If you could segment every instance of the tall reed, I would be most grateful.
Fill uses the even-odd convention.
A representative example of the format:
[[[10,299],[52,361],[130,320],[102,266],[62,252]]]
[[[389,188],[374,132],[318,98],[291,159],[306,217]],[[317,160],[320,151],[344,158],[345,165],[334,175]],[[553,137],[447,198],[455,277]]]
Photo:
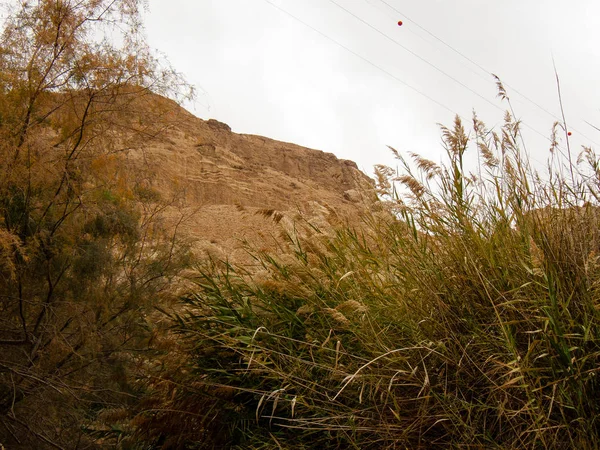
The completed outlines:
[[[264,269],[259,273],[213,262],[197,276],[197,293],[186,298],[188,310],[176,316],[178,332],[192,345],[190,367],[173,396],[173,403],[202,415],[194,449],[209,445],[206,423],[226,422],[228,428],[219,434],[221,445],[233,448],[542,448],[597,449],[600,444],[600,214],[600,164],[591,150],[586,148],[575,165],[569,165],[554,135],[546,174],[538,171],[519,148],[519,125],[508,112],[501,130],[491,131],[475,116],[469,137],[458,117],[451,128],[441,128],[447,157],[442,165],[413,154],[410,160],[394,151],[404,170],[400,173],[382,166],[377,168],[379,200],[363,218],[363,227],[337,227],[334,233],[302,222],[284,232],[285,243],[278,255],[252,252]],[[467,159],[479,161],[472,174],[465,167]]]

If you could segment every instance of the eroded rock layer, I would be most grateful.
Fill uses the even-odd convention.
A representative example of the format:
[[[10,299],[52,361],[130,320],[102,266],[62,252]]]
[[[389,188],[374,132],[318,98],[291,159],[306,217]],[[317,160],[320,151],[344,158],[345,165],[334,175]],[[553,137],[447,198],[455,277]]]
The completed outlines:
[[[332,154],[258,136],[233,133],[227,125],[212,119],[207,121],[195,117],[181,108],[173,106],[170,125],[142,151],[134,151],[128,156],[136,171],[146,171],[149,183],[164,196],[183,199],[187,210],[194,210],[194,216],[181,224],[181,230],[196,240],[196,247],[220,257],[238,259],[242,258],[241,245],[245,240],[257,246],[274,247],[273,237],[281,233],[281,222],[291,224],[299,215],[318,226],[325,226],[335,215],[335,221],[356,220],[365,207],[371,180],[359,170],[354,162],[337,158]]]

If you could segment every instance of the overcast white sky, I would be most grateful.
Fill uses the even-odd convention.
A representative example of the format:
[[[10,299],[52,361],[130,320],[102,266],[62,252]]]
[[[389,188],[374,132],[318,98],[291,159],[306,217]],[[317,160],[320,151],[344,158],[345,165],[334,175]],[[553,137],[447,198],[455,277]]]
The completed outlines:
[[[437,37],[530,99],[526,100],[508,87],[516,113],[530,128],[523,129],[529,150],[536,160],[545,161],[549,142],[539,135],[549,136],[554,118],[531,101],[559,118],[560,113],[552,61],[554,55],[560,78],[565,109],[574,145],[591,144],[600,151],[600,133],[585,123],[586,119],[600,128],[600,0],[525,0],[207,0],[150,0],[146,19],[147,33],[151,46],[164,53],[198,90],[198,101],[188,108],[202,119],[214,118],[230,125],[235,132],[257,134],[334,153],[339,157],[356,161],[361,169],[371,175],[374,163],[394,164],[386,145],[390,145],[402,152],[413,151],[435,160],[441,160],[440,132],[437,123],[451,125],[455,112],[470,120],[473,108],[489,126],[500,123],[505,105],[497,97],[492,77],[439,41]]]

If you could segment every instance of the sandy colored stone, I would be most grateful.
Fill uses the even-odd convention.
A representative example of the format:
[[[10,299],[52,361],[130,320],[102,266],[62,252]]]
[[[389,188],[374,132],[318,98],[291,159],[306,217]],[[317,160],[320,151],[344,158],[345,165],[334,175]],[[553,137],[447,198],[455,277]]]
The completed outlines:
[[[170,126],[142,150],[131,151],[128,163],[141,175],[145,174],[149,184],[165,198],[178,198],[188,211],[194,211],[193,217],[181,224],[180,229],[185,235],[194,238],[196,250],[224,259],[244,260],[246,253],[242,248],[245,241],[269,251],[276,249],[279,236],[286,229],[292,229],[294,220],[301,216],[318,227],[326,227],[333,222],[356,221],[366,206],[372,182],[352,161],[340,159],[332,154],[258,136],[234,133],[228,125],[212,119],[206,121],[198,118],[174,104],[169,118]],[[160,102],[169,102],[161,97]]]

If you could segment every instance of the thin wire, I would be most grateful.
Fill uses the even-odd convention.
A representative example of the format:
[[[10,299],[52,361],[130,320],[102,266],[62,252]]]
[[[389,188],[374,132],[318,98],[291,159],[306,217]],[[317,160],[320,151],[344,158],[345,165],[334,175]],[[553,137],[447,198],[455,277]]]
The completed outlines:
[[[393,6],[385,0],[378,0],[389,8],[402,16],[407,20],[411,22],[420,29],[438,41],[458,55],[484,72],[489,75],[493,75],[493,73],[489,71],[478,63],[454,47],[425,28],[405,14]],[[551,112],[509,84],[503,81],[503,84],[512,91],[526,100],[548,115],[555,120],[560,122],[561,120],[557,115]],[[570,128],[582,137],[597,145],[599,144],[581,132],[574,128]]]
[[[478,97],[482,99],[498,110],[504,113],[504,109],[469,87],[457,79],[427,60],[408,48],[385,33],[381,31],[355,14],[337,3],[333,0],[327,0],[331,3],[347,13],[384,37],[435,69],[461,86]],[[524,126],[535,132],[540,136],[549,141],[552,141],[546,135],[526,123],[522,122]]]
[[[488,76],[490,75],[487,71],[477,70],[469,65],[462,64],[462,66],[469,70],[469,71],[483,80],[489,83],[494,85],[496,83]],[[404,27],[406,32],[413,34],[414,36],[431,45],[431,41],[427,39],[421,34],[416,32],[410,27]],[[380,14],[387,17],[391,17],[388,12],[383,10],[380,6],[376,5],[369,0],[362,0],[366,3],[369,4],[372,8],[377,9]],[[413,22],[419,28],[423,29],[427,33],[432,34],[425,30],[416,23],[409,19],[408,20],[409,22]],[[435,38],[451,48],[450,46],[442,41],[438,38],[432,35]],[[469,58],[461,54],[464,58],[468,59]],[[453,49],[455,51],[459,53],[458,51]]]
[[[351,49],[333,38],[295,16],[274,3],[270,0],[264,0],[264,1],[288,16],[312,30],[328,40],[334,43],[378,70],[379,70],[391,78],[407,87],[427,99],[450,112],[458,115],[458,113],[449,107],[413,86],[392,73]]]
[[[439,101],[426,94],[380,66],[363,56],[321,31],[284,9],[274,3],[270,0],[263,0],[267,3],[284,14],[305,26],[321,36],[339,46],[348,52],[395,80],[432,102],[446,110],[454,114],[464,121],[465,119],[458,113]],[[545,139],[551,142],[551,139],[534,128],[523,122],[520,123]],[[537,161],[534,157],[533,159]]]
[[[600,128],[592,124],[588,121],[585,121],[586,124],[598,131],[600,131]]]
[[[424,58],[398,41],[394,39],[349,10],[339,4],[333,0],[327,0],[331,3],[347,13],[379,34],[399,47],[403,49],[453,81],[488,103],[495,108],[503,112],[504,110],[496,104],[463,83],[434,64]]]
[[[423,31],[466,60],[490,76],[494,74],[492,73],[472,59],[449,44],[425,28],[390,4],[385,0],[378,0],[397,13],[401,15],[411,22]],[[536,106],[547,114],[556,119],[559,120],[559,118],[545,108],[529,98],[507,83],[502,82],[504,85]]]
[[[465,119],[458,113],[447,106],[416,88],[380,66],[331,37],[289,12],[274,3],[270,0],[263,0],[276,9],[315,32],[321,36],[334,43],[371,66],[382,72],[391,78],[400,83],[439,106],[452,113],[455,114],[464,121]],[[521,122],[523,126],[525,126],[539,135],[543,138],[551,142],[551,139],[534,128],[523,122]],[[534,157],[533,159],[537,161]]]

